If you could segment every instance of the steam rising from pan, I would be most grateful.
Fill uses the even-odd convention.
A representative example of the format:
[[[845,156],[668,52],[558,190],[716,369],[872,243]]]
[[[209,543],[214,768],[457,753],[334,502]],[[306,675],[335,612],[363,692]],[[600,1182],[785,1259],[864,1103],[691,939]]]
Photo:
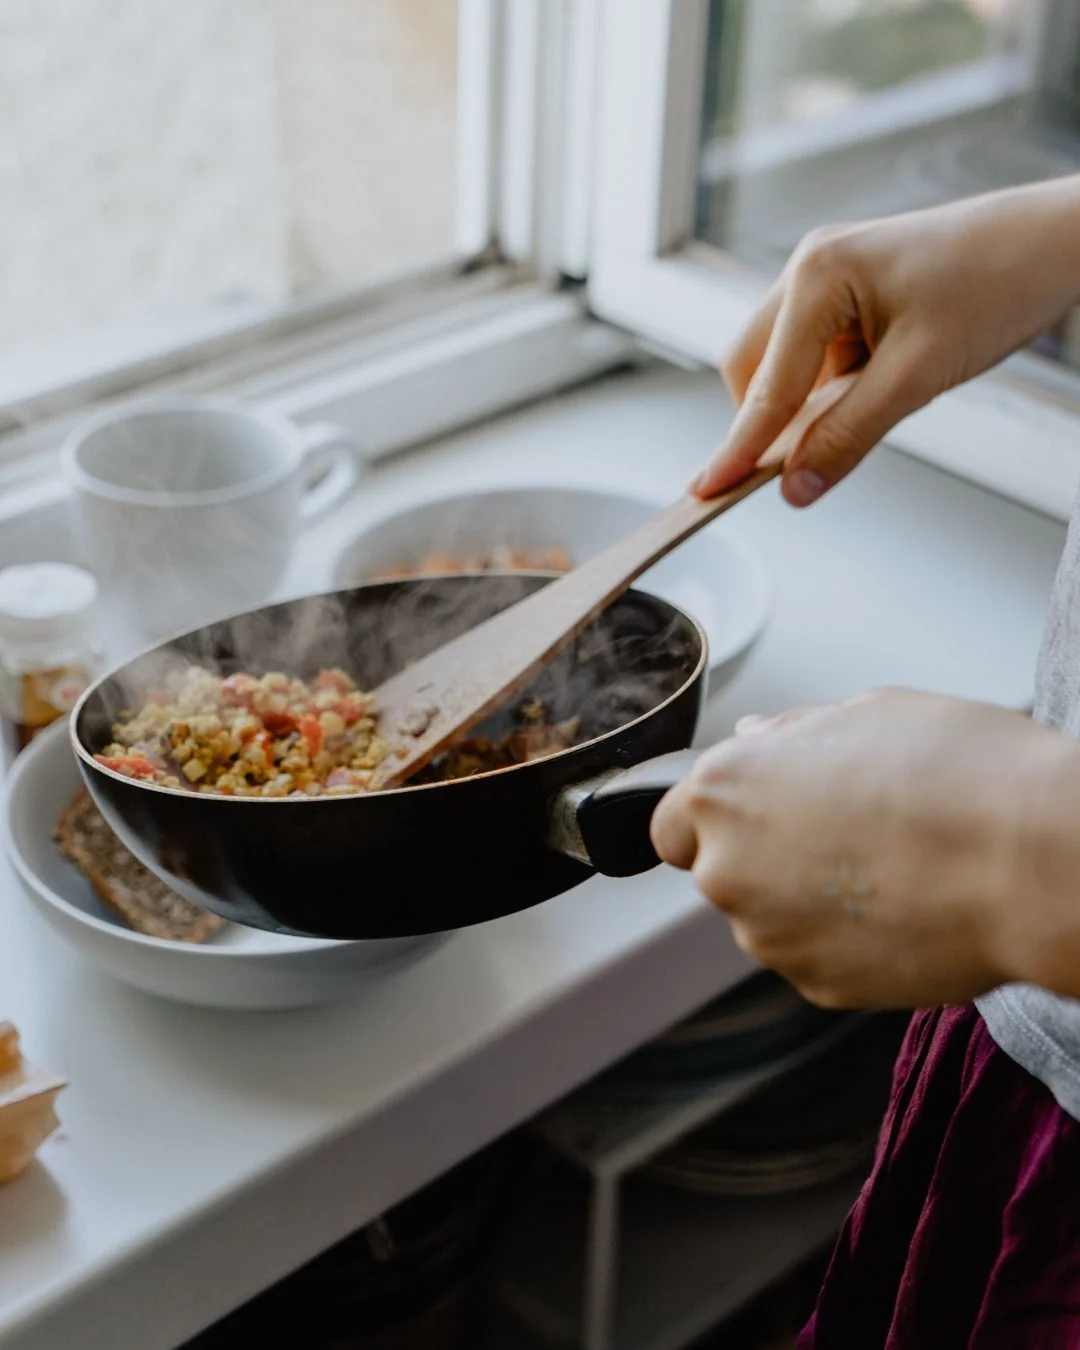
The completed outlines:
[[[81,729],[87,747],[96,752],[110,739],[111,726],[122,712],[137,708],[170,674],[197,664],[223,677],[241,670],[256,675],[275,670],[308,679],[325,667],[342,667],[363,688],[371,689],[399,669],[523,597],[551,578],[543,575],[485,573],[482,586],[468,576],[422,578],[406,583],[377,583],[347,591],[306,598],[239,615],[188,634],[131,662],[102,685]],[[685,620],[668,609],[644,605],[631,594],[623,599],[541,672],[528,691],[487,721],[479,732],[497,740],[517,726],[515,712],[526,699],[540,699],[549,723],[581,718],[580,740],[589,740],[628,723],[659,704],[685,674],[688,660]]]
[[[374,630],[356,632],[356,613],[345,592],[309,598],[285,611],[278,606],[246,613],[199,630],[127,668],[109,689],[110,716],[140,707],[150,690],[194,663],[222,676],[241,670],[258,676],[272,670],[309,679],[323,666],[340,666],[366,689],[432,649],[493,614],[491,588],[448,584],[436,577],[420,577],[403,586],[387,588]],[[582,740],[609,731],[653,707],[663,696],[655,673],[669,665],[681,641],[674,618],[658,630],[655,614],[629,604],[618,607],[603,625],[594,625],[579,642],[543,671],[525,697],[542,701],[545,723],[580,718]],[[528,494],[481,494],[473,503],[465,499],[448,502],[428,528],[400,540],[398,555],[383,562],[406,567],[429,554],[460,557],[502,550],[533,552],[561,542],[561,531]],[[509,573],[498,577],[498,609],[521,599],[540,583],[536,575]],[[519,697],[477,731],[498,740],[517,724],[512,712],[526,700]],[[623,501],[598,494],[578,494],[584,507]],[[518,495],[522,500],[518,511],[506,511],[504,498]],[[627,523],[612,518],[604,529],[619,534]],[[183,584],[183,561],[177,564],[177,585]]]

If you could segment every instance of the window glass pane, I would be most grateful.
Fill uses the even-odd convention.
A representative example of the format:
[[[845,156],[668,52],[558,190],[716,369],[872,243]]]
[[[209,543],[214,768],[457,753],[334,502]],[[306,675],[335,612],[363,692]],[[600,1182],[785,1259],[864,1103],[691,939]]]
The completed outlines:
[[[1080,169],[1080,106],[1075,73],[1080,56],[1080,6],[1073,0],[711,0],[697,208],[697,235],[759,267],[776,272],[805,231],[820,223],[870,217],[939,203],[953,198]],[[1080,328],[1071,320],[1039,344],[1050,354],[1072,359]]]
[[[450,255],[453,226],[457,0],[80,0],[66,5],[0,0],[0,345],[7,353],[31,343],[145,320],[157,324],[241,299],[284,303],[301,292],[347,285]]]
[[[716,100],[712,136],[787,123],[804,123],[854,108],[864,95],[902,85],[1018,46],[1020,5],[1003,0],[798,0],[768,0],[750,5],[746,0],[714,0],[712,7],[713,41],[728,60],[723,84],[712,92]]]

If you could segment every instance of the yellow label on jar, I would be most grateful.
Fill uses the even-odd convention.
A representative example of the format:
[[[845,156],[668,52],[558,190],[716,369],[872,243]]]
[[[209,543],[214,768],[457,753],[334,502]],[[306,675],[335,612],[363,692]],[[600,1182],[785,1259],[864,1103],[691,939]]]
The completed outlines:
[[[7,729],[16,749],[24,748],[37,733],[71,711],[90,682],[90,672],[84,667],[71,666],[42,671],[24,673],[2,672],[0,676],[0,711],[9,725]]]

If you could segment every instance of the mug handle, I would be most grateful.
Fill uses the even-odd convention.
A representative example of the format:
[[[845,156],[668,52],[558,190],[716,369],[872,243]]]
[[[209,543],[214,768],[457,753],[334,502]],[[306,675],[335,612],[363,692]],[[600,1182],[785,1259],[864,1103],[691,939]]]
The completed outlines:
[[[307,522],[331,510],[351,491],[359,479],[361,470],[360,450],[355,436],[342,425],[326,422],[300,428],[305,484],[300,504],[300,518]]]

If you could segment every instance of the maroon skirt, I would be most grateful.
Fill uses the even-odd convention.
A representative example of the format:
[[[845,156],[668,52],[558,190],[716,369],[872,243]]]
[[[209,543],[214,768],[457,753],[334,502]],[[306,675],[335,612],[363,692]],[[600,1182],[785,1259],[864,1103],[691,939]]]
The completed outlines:
[[[798,1350],[1078,1350],[1080,1346],[1080,1126],[1059,1107],[1048,1090],[997,1048],[975,1008],[968,1006],[914,1015],[900,1052],[873,1169],[841,1232],[825,1276],[814,1315],[798,1341]]]

